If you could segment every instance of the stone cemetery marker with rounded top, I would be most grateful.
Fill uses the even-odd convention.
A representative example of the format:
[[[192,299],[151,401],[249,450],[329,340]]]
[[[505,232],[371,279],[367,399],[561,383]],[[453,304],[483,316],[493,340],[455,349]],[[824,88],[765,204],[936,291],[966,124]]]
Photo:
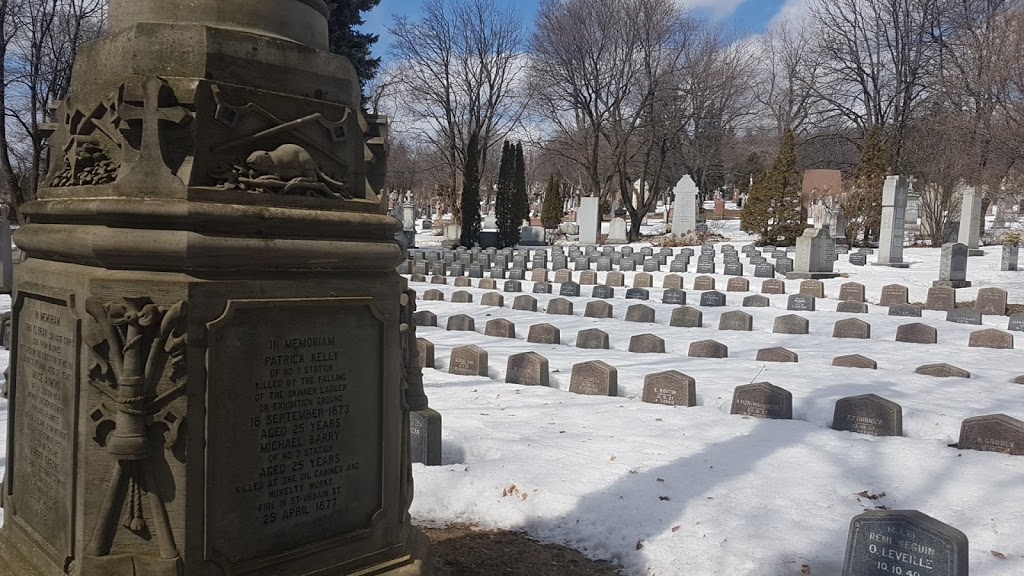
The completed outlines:
[[[858,319],[845,319],[836,322],[834,326],[833,338],[862,339],[870,339],[871,332],[871,328],[870,324]]]
[[[549,271],[544,268],[533,268],[531,271],[531,282],[548,282],[548,277]]]
[[[518,280],[509,280],[504,283],[503,291],[507,293],[517,293],[522,292],[522,282]]]
[[[683,276],[676,274],[670,274],[665,276],[663,280],[663,288],[668,289],[683,289]]]
[[[410,275],[409,282],[412,283],[422,283],[426,282],[426,277],[422,274],[414,273]]]
[[[534,297],[526,295],[518,296],[514,299],[512,308],[515,310],[533,312],[537,312],[537,301]]]
[[[773,333],[778,334],[784,334],[805,335],[809,333],[809,321],[804,317],[797,315],[787,315],[777,317],[774,322]]]
[[[611,272],[606,275],[605,281],[604,285],[611,287],[624,287],[625,281],[625,275],[621,272]]]
[[[560,296],[571,297],[579,297],[581,293],[581,289],[580,285],[574,282],[566,282],[561,284],[559,294]]]
[[[573,393],[586,395],[617,396],[617,369],[607,363],[595,360],[573,365],[569,391]]]
[[[952,287],[938,286],[929,288],[926,301],[925,309],[929,310],[944,311],[950,311],[956,309],[956,291]]]
[[[435,368],[435,347],[433,343],[424,338],[417,338],[417,344],[419,356],[420,368]]]
[[[471,278],[464,276],[459,276],[454,279],[454,287],[472,287]]]
[[[654,323],[656,316],[655,310],[649,306],[641,304],[636,304],[629,307],[624,320],[630,322],[649,323]]]
[[[663,339],[653,334],[641,334],[630,337],[629,353],[656,353],[660,354],[665,353],[665,343]]]
[[[555,271],[553,283],[558,284],[572,282],[573,277],[571,271],[567,269],[560,269]]]
[[[761,294],[786,294],[785,281],[776,279],[767,279],[762,282],[761,287]]]
[[[788,296],[787,310],[794,311],[813,312],[816,308],[816,297],[807,295],[802,293]]]
[[[432,311],[425,310],[414,312],[414,323],[419,327],[437,327],[437,316]]]
[[[591,318],[597,318],[602,319],[613,318],[613,307],[609,302],[603,301],[592,301],[587,303],[584,316]]]
[[[896,341],[901,342],[923,344],[936,344],[938,333],[937,329],[926,324],[920,323],[911,323],[898,327],[896,335]]]
[[[508,357],[505,382],[507,383],[530,386],[549,386],[549,361],[544,357],[534,352],[525,352]]]
[[[996,452],[1011,455],[1019,455],[1024,456],[1024,421],[1002,414],[996,414],[969,418],[963,421],[958,445],[959,449],[965,449]]]
[[[639,273],[634,276],[633,288],[653,288],[653,276],[648,273]]]
[[[836,402],[832,426],[832,430],[847,431],[876,436],[903,436],[901,405],[873,394],[862,395],[843,398]]]
[[[556,298],[548,301],[547,314],[554,315],[573,315],[573,303],[570,301],[563,298]]]
[[[730,278],[727,284],[727,292],[749,292],[749,280],[745,278]]]
[[[752,331],[753,318],[750,314],[740,311],[731,311],[723,313],[720,317],[719,330],[732,331]]]
[[[779,347],[760,349],[756,357],[756,361],[763,362],[794,363],[800,362],[797,354],[785,348]]]
[[[877,362],[860,354],[840,356],[833,359],[832,366],[837,367],[869,369],[877,369]]]
[[[431,277],[430,283],[437,285],[446,285],[448,284],[446,276],[435,275]]]
[[[450,352],[449,373],[456,375],[471,376],[488,376],[488,355],[487,351],[475,345],[468,345],[455,348]]]
[[[760,382],[736,387],[733,397],[731,409],[731,414],[771,419],[792,419],[792,396],[791,392],[767,382]]]
[[[515,324],[507,319],[499,318],[488,321],[485,326],[485,336],[504,338],[515,338]]]
[[[423,292],[422,300],[427,301],[444,301],[444,294],[442,291],[435,289],[430,289]]]
[[[447,325],[447,330],[452,331],[475,331],[475,321],[473,317],[463,314],[458,314],[448,318]]]
[[[871,510],[863,513],[853,518],[850,525],[842,576],[918,575],[923,576],[968,576],[969,564],[969,552],[968,539],[963,532],[915,510]]]
[[[946,363],[938,363],[936,364],[931,364],[918,367],[915,371],[916,374],[942,378],[971,378],[970,372]]]
[[[667,371],[648,375],[645,377],[642,401],[647,403],[677,406],[691,407],[696,406],[696,392],[695,380],[691,377],[676,371]]]
[[[538,282],[533,285],[532,293],[537,294],[552,294],[552,284],[545,282]]]
[[[685,305],[687,296],[686,292],[681,289],[673,288],[664,290],[662,302],[663,304],[678,305]]]
[[[715,278],[708,276],[699,276],[694,279],[694,291],[706,291],[715,290]]]
[[[722,359],[728,357],[728,346],[713,340],[704,340],[691,343],[688,352],[688,356],[692,358],[707,358]]]
[[[726,294],[712,290],[701,294],[700,307],[721,307],[726,306]]]
[[[598,285],[593,287],[592,292],[592,298],[609,299],[614,298],[614,288],[607,286],[602,285]]]
[[[702,323],[703,313],[699,310],[695,308],[687,306],[674,309],[670,322],[670,326],[674,327],[689,328],[698,328],[702,327]]]
[[[579,285],[597,285],[597,273],[592,271],[586,271],[580,273],[579,278]]]
[[[504,307],[504,299],[503,295],[493,292],[489,292],[491,293],[484,294],[481,299],[481,305],[487,307]]]
[[[839,296],[839,300],[844,301],[865,302],[865,286],[859,283],[849,282],[841,285]]]
[[[799,295],[800,294],[817,298],[824,298],[824,284],[819,280],[803,280],[800,285]]]
[[[891,284],[883,287],[879,304],[887,307],[905,304],[908,304],[909,292],[908,287],[898,284]]]
[[[576,348],[583,349],[609,349],[609,335],[604,331],[597,329],[588,329],[580,331],[577,335],[576,344]]]
[[[1007,291],[997,288],[982,288],[978,293],[975,306],[975,310],[984,315],[993,315],[1002,316],[1006,315],[1007,309]]]
[[[466,291],[459,291],[452,294],[451,301],[453,303],[473,303],[473,295]]]
[[[770,299],[762,295],[752,295],[744,298],[742,302],[742,307],[770,307]]]
[[[986,329],[971,333],[969,341],[969,347],[976,348],[1009,349],[1014,349],[1014,338],[1012,334],[995,329]]]
[[[531,326],[526,340],[530,343],[543,344],[551,344],[555,345],[560,344],[560,329],[550,324],[543,323]]]
[[[486,290],[497,290],[497,284],[495,279],[489,278],[480,279],[477,286],[478,288]]]

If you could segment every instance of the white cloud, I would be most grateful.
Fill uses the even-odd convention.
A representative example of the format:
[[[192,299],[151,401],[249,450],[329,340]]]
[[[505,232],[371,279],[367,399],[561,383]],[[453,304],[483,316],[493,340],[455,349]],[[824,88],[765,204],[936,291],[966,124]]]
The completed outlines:
[[[805,22],[809,14],[811,0],[786,0],[785,4],[781,7],[776,15],[772,18],[772,24],[782,21],[787,21],[796,24],[800,24]]]
[[[695,10],[701,10],[709,12],[715,19],[723,19],[733,15],[741,4],[748,0],[676,0],[678,4],[688,9]]]

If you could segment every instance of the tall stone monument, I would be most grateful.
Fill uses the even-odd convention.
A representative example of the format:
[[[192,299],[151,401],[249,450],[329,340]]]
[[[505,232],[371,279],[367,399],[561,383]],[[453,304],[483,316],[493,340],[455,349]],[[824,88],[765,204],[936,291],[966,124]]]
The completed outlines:
[[[60,103],[48,132],[52,163],[36,201],[20,208],[26,220],[14,239],[28,256],[15,277],[10,411],[0,550],[0,573],[23,576],[279,576],[364,574],[415,575],[429,573],[427,544],[410,523],[409,411],[427,407],[413,368],[418,369],[410,293],[395,269],[403,255],[393,236],[401,229],[378,199],[386,173],[387,123],[361,111],[359,82],[349,61],[327,53],[327,7],[323,0],[110,0],[108,36],[80,50],[69,97]]]
[[[903,254],[905,239],[906,214],[909,189],[909,180],[904,176],[889,176],[886,180],[883,191],[881,226],[878,258],[875,265],[899,268],[908,268],[910,264],[903,262]]]
[[[804,233],[797,240],[796,260],[794,270],[786,274],[788,279],[828,279],[835,278],[840,275],[834,272],[834,266],[836,250],[835,242],[830,235],[827,228],[812,228],[805,229]]]
[[[581,199],[579,208],[577,212],[577,222],[579,226],[579,243],[582,245],[596,245],[600,234],[602,220],[600,206],[600,200],[596,197],[585,197]]]
[[[985,254],[979,247],[982,219],[982,198],[978,195],[973,187],[963,187],[962,192],[962,209],[958,239],[958,243],[968,245],[968,256],[981,256]]]
[[[675,199],[675,208],[672,225],[672,235],[681,237],[697,230],[697,221],[698,211],[697,206],[699,190],[690,175],[684,175],[674,189]]]

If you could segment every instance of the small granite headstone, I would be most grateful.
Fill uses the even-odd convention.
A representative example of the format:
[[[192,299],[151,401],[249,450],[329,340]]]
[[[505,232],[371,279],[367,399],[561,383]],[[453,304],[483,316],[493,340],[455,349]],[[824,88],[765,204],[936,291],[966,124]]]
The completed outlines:
[[[609,349],[609,335],[604,331],[597,329],[588,329],[580,331],[577,335],[576,344],[576,348],[583,349]]]
[[[915,371],[916,374],[942,378],[971,378],[970,372],[952,365],[945,363],[939,363],[935,364],[931,364],[918,367]]]
[[[473,303],[473,294],[469,292],[465,291],[458,291],[453,293],[451,299],[451,303]]]
[[[522,296],[517,296],[514,300],[512,309],[515,310],[533,312],[537,312],[538,303],[535,297],[524,295]]]
[[[942,286],[929,288],[925,308],[928,310],[945,311],[950,311],[956,309],[956,292],[954,288]]]
[[[973,310],[959,309],[947,311],[946,321],[959,324],[972,325],[983,325],[983,318],[981,313]]]
[[[744,278],[735,277],[737,278],[730,278],[727,284],[727,292],[749,292],[749,279]]]
[[[648,375],[645,377],[642,401],[648,403],[676,406],[692,407],[696,405],[696,399],[695,380],[691,377],[676,371],[667,371]]]
[[[853,518],[850,525],[842,576],[876,576],[901,574],[905,576],[968,576],[969,550],[967,537],[964,533],[918,511],[912,510],[870,510]]]
[[[627,300],[633,299],[634,300],[649,300],[650,294],[648,290],[643,288],[632,288],[627,290],[625,296]]]
[[[883,286],[879,305],[888,307],[905,304],[909,303],[908,296],[908,287],[897,284]]]
[[[488,293],[483,295],[481,299],[481,305],[487,307],[504,307],[504,298],[501,294],[493,292]]]
[[[868,306],[866,303],[850,301],[842,301],[837,304],[837,312],[842,313],[847,313],[864,314],[868,313]]]
[[[574,282],[566,282],[561,284],[559,294],[560,296],[569,297],[579,297],[581,293],[581,289],[579,284]]]
[[[862,355],[856,354],[854,355],[850,355],[835,357],[832,362],[832,366],[837,367],[868,369],[877,369],[877,362]]]
[[[969,341],[969,347],[974,348],[1009,349],[1014,349],[1014,338],[1012,334],[993,328],[973,332],[970,336]]]
[[[784,315],[776,318],[774,322],[773,333],[780,334],[805,335],[809,333],[809,321],[804,317],[797,315]]]
[[[631,337],[629,347],[629,352],[634,353],[656,353],[660,354],[665,353],[665,343],[663,339],[653,334],[639,334]]]
[[[590,318],[595,318],[602,319],[613,318],[613,307],[610,303],[603,301],[592,301],[587,303],[584,316]]]
[[[447,325],[447,331],[475,331],[475,323],[474,318],[464,314],[458,314],[448,318]]]
[[[799,294],[810,296],[817,298],[825,298],[824,289],[824,284],[819,280],[803,280],[800,285]]]
[[[612,287],[623,287],[625,284],[625,278],[623,272],[609,272],[606,276],[604,285]]]
[[[636,288],[653,288],[653,276],[648,273],[639,273],[634,276],[633,287]]]
[[[435,347],[433,343],[426,339],[422,338],[417,338],[418,356],[420,368],[435,368]]]
[[[865,286],[859,283],[849,282],[844,284],[840,287],[839,300],[844,301],[848,301],[865,302]]]
[[[858,319],[845,319],[836,322],[834,326],[833,338],[864,339],[870,339],[871,325],[868,323]]]
[[[485,336],[488,336],[502,338],[515,338],[515,324],[507,319],[499,318],[488,321],[485,326]]]
[[[422,310],[414,313],[413,318],[417,327],[437,327],[437,315],[428,310]]]
[[[504,284],[503,291],[506,293],[517,293],[522,292],[522,282],[518,280],[507,280]]]
[[[901,405],[873,394],[866,394],[842,398],[836,402],[832,426],[832,430],[846,431],[875,436],[903,436]]]
[[[556,298],[548,301],[547,314],[552,315],[573,315],[573,303],[570,301],[563,298]]]
[[[755,277],[762,278],[774,278],[775,274],[775,265],[770,263],[762,263],[760,264],[756,264],[754,273]]]
[[[1018,313],[1010,316],[1008,323],[1007,330],[1015,332],[1024,332],[1024,313]]]
[[[560,329],[548,323],[542,323],[531,326],[528,333],[527,342],[531,343],[556,345],[560,344]]]
[[[715,290],[715,278],[708,276],[699,276],[694,279],[694,291],[700,291]]]
[[[615,291],[613,287],[602,285],[598,285],[593,287],[592,292],[592,298],[608,299],[614,298]]]
[[[724,271],[725,276],[743,276],[743,265],[738,262],[733,263],[729,262],[725,264]]]
[[[573,278],[571,271],[566,269],[560,269],[555,271],[554,276],[553,283],[558,284],[567,283],[572,282]]]
[[[705,340],[691,343],[688,350],[688,356],[692,358],[711,358],[722,359],[728,357],[728,346],[713,340]]]
[[[770,307],[770,299],[765,296],[761,295],[752,295],[744,298],[742,302],[742,307]]]
[[[497,285],[495,279],[486,278],[484,279],[480,279],[477,285],[478,288],[486,290],[493,290],[497,289]]]
[[[425,301],[444,301],[444,294],[442,291],[435,289],[429,289],[424,292],[422,298]]]
[[[681,275],[673,274],[669,274],[664,277],[663,282],[663,289],[683,289],[683,278]]]
[[[454,278],[454,287],[472,287],[471,278],[464,276],[459,276]]]
[[[683,306],[674,310],[671,317],[670,326],[674,327],[689,328],[698,328],[702,327],[702,319],[703,315],[701,311],[695,308],[687,306]]]
[[[637,304],[629,307],[627,310],[625,317],[625,321],[629,322],[648,323],[654,323],[656,316],[655,310],[649,306],[641,304]]]
[[[579,285],[596,285],[598,278],[597,273],[593,271],[584,271],[579,274]]]
[[[898,327],[896,335],[896,341],[901,342],[923,344],[937,344],[938,332],[936,328],[922,323],[912,323]]]
[[[888,316],[905,317],[922,317],[922,310],[917,306],[909,304],[901,304],[899,305],[891,306],[888,311]]]
[[[996,452],[1011,455],[1024,455],[1024,422],[1003,414],[995,414],[965,419],[962,424],[958,448],[965,449]]]
[[[488,355],[487,351],[475,345],[469,345],[454,348],[451,352],[449,366],[449,373],[457,375],[470,376],[488,376]]]
[[[509,356],[507,363],[505,382],[507,383],[530,386],[549,386],[549,361],[543,356],[534,352],[526,352]]]
[[[740,311],[731,311],[723,313],[720,317],[719,330],[730,331],[752,331],[753,318],[750,314]]]
[[[617,396],[617,369],[610,365],[601,361],[596,360],[575,364],[572,369],[569,392],[586,395]]]
[[[982,315],[996,315],[1001,316],[1006,315],[1007,307],[1007,294],[1006,290],[995,288],[982,288],[978,293],[975,306],[975,310],[979,311]]]
[[[551,294],[553,290],[553,287],[551,283],[543,282],[538,282],[533,285],[532,293],[537,294]]]
[[[797,354],[785,348],[777,347],[760,349],[756,357],[756,361],[763,362],[792,363],[797,363],[799,359]]]
[[[866,266],[867,262],[867,254],[858,252],[849,254],[849,263],[855,266]]]
[[[761,287],[761,294],[768,294],[777,295],[786,293],[785,281],[777,279],[767,279],[762,282]]]
[[[788,296],[787,310],[792,311],[812,312],[815,311],[816,305],[816,298],[802,293]]]
[[[532,282],[547,282],[548,278],[549,271],[544,268],[538,268],[536,267],[531,270],[531,276],[530,278]]]
[[[760,382],[736,387],[732,401],[731,414],[771,419],[792,419],[792,393],[782,388],[766,382]]]
[[[709,261],[700,261],[699,259],[696,272],[699,274],[716,274],[716,265],[713,260]]]
[[[688,272],[688,265],[689,261],[684,259],[685,260],[673,260],[669,265],[669,271],[673,273],[684,273]]]
[[[726,294],[712,290],[701,294],[700,305],[702,307],[721,307],[726,306]]]
[[[663,294],[662,304],[678,305],[685,305],[687,295],[684,290],[676,288],[665,289]],[[1023,326],[1021,330],[1024,330]]]

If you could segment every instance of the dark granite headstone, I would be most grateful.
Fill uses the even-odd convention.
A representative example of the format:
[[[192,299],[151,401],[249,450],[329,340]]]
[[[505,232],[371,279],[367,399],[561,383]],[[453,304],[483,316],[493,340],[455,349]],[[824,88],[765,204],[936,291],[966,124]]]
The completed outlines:
[[[792,392],[766,382],[760,382],[736,387],[732,401],[731,414],[771,419],[792,419]]]
[[[715,291],[709,291],[701,294],[700,305],[702,307],[721,307],[726,305],[726,295],[723,293]]]
[[[586,395],[617,396],[617,369],[604,362],[596,360],[575,364],[572,369],[569,392]]]
[[[654,374],[650,374],[645,377],[642,401],[648,403],[676,406],[692,407],[696,405],[696,399],[695,380],[691,377],[676,371],[667,371]]]
[[[915,576],[968,576],[969,564],[968,540],[964,533],[916,510],[871,510],[854,517],[850,525],[842,576],[884,576],[892,575]]]
[[[724,269],[724,274],[727,276],[743,276],[743,264],[736,262],[737,263],[732,263],[726,262]]]
[[[537,282],[533,284],[532,293],[537,294],[551,294],[553,289],[552,283],[542,282]]]
[[[851,265],[858,266],[866,266],[867,262],[867,254],[861,253],[851,253],[849,256],[849,261]]]
[[[649,300],[650,294],[648,290],[644,288],[632,288],[627,290],[625,295],[626,299]]]
[[[517,293],[522,292],[522,285],[521,281],[517,280],[507,280],[504,284],[503,291],[507,293]]]
[[[580,331],[577,335],[576,347],[580,349],[609,349],[609,335],[604,331],[597,329],[589,329]]]
[[[674,327],[689,328],[698,328],[702,327],[702,319],[703,315],[701,311],[695,308],[687,306],[683,306],[674,310],[671,317],[670,326]]]
[[[1024,332],[1024,313],[1018,313],[1010,316],[1008,323],[1007,330],[1015,332]]]
[[[560,344],[560,329],[550,324],[543,323],[531,326],[528,333],[527,342],[539,344],[550,344],[555,345]]]
[[[895,305],[890,307],[888,311],[888,316],[905,317],[922,317],[922,310],[917,306],[909,304],[902,304],[900,305]]]
[[[685,305],[687,296],[686,292],[680,289],[673,288],[664,290],[662,302],[663,304],[678,305]],[[1024,327],[1022,327],[1021,331],[1024,331]]]
[[[549,362],[545,357],[532,351],[508,356],[505,381],[507,383],[530,386],[542,386],[547,387],[549,383]]]
[[[537,299],[531,296],[524,295],[522,296],[517,296],[514,300],[512,309],[516,310],[532,312],[537,312]]]
[[[696,270],[698,274],[716,274],[716,265],[714,261],[698,261],[697,270]]]
[[[847,313],[864,314],[868,313],[868,306],[866,303],[850,301],[843,301],[838,303],[836,311],[840,313]]]
[[[574,282],[566,282],[561,284],[559,294],[560,296],[571,297],[579,297],[581,292],[580,285]]]
[[[615,291],[613,287],[601,285],[593,286],[592,295],[593,298],[608,299],[614,298]]]
[[[1010,455],[1024,455],[1024,422],[1003,414],[995,414],[965,419],[962,424],[958,448],[966,449],[997,452]]]
[[[973,310],[959,309],[947,311],[946,321],[959,324],[972,325],[982,325],[983,321],[981,313]]]
[[[832,430],[847,431],[876,436],[903,436],[901,405],[873,394],[866,394],[842,398],[836,402],[832,426]]]
[[[643,323],[654,323],[656,316],[655,310],[649,306],[641,304],[636,304],[628,307],[625,317],[625,321]]]
[[[457,375],[472,376],[488,376],[488,354],[486,350],[474,345],[468,345],[455,348],[451,351],[449,366],[449,373]]]
[[[787,310],[792,311],[812,312],[815,311],[816,303],[816,299],[814,296],[810,296],[803,294],[795,294],[788,297]]]
[[[672,273],[688,273],[688,260],[674,260],[669,263],[669,271]]]

